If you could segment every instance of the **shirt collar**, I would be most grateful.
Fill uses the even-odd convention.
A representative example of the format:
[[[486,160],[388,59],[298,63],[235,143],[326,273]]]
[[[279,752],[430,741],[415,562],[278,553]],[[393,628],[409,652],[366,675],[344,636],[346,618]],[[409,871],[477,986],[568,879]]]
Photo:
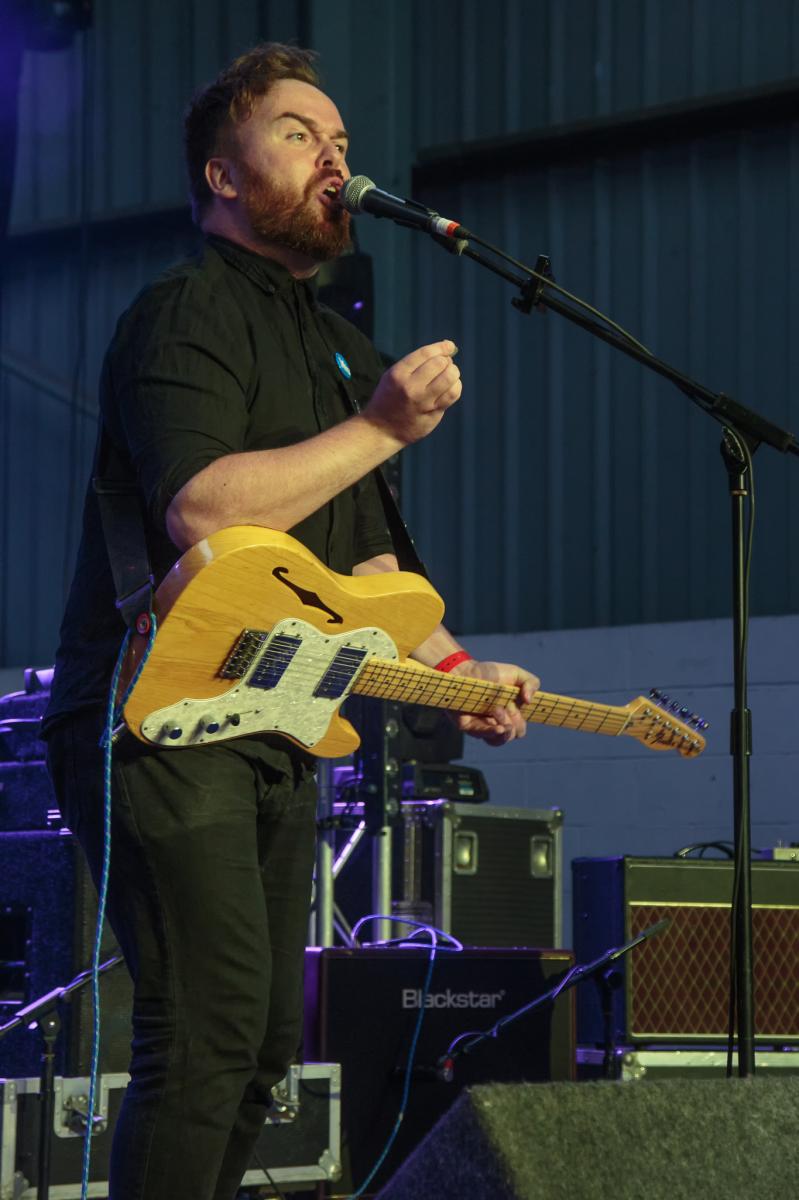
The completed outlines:
[[[314,293],[307,280],[297,280],[285,266],[217,234],[206,234],[206,240],[225,261],[243,273],[270,296],[286,291],[294,285],[302,286],[310,295]]]

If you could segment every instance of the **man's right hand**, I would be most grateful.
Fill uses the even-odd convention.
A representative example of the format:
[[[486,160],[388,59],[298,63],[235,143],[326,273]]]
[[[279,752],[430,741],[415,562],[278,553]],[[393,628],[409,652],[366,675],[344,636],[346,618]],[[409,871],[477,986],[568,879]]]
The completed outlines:
[[[363,411],[363,416],[383,426],[395,437],[406,445],[422,439],[435,429],[447,409],[461,397],[462,385],[459,369],[452,360],[458,348],[451,340],[444,340],[415,350],[393,365],[382,377],[373,395]]]
[[[382,376],[371,398],[360,414],[290,446],[225,454],[197,472],[173,498],[166,515],[167,533],[182,552],[218,529],[237,524],[254,524],[286,532],[403,447],[426,436],[439,424],[445,412],[461,395],[460,373],[452,360],[458,348],[450,340],[419,348],[395,364]]]

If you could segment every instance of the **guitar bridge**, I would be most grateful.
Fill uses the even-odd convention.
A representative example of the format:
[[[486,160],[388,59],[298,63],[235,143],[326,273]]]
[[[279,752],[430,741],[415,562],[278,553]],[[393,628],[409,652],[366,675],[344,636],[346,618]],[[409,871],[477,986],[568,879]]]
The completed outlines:
[[[244,629],[218,674],[221,678],[236,679],[244,677],[256,658],[268,636],[268,631]]]

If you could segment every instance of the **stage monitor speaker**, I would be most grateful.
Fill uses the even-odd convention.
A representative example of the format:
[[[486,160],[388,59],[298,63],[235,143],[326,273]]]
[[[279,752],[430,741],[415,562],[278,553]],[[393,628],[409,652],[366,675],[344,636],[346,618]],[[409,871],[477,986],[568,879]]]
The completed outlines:
[[[66,983],[91,964],[96,916],[96,895],[79,846],[69,833],[37,831],[0,833],[0,1023],[12,1018],[20,1007]],[[101,976],[102,1040],[100,1066],[103,1072],[123,1072],[128,1069],[132,986],[124,964]],[[92,1012],[90,986],[61,1007],[63,1022],[56,1062],[56,1074],[67,1076],[88,1075],[91,1062]],[[0,1041],[0,1076],[11,1078],[39,1076],[41,1042],[38,1034],[19,1027]],[[120,952],[107,928],[102,943],[102,960]]]
[[[729,935],[732,868],[731,860],[615,857],[611,858],[580,858],[573,860],[573,912],[575,953],[578,961],[588,961],[667,917],[671,921],[667,930],[633,950],[623,961],[624,985],[614,996],[615,1037],[619,1043],[708,1042],[727,1038],[730,970]],[[755,1033],[760,1042],[780,1044],[799,1041],[799,862],[755,861],[752,866]],[[587,984],[578,990],[578,1043],[602,1044],[603,1028],[598,991]]]
[[[748,1200],[767,1200],[795,1194],[797,1169],[796,1114],[799,1109],[799,1079],[772,1079],[650,1082],[638,1085],[607,1082],[599,1083],[477,1086],[466,1090],[379,1195],[379,1200],[477,1200],[594,1200],[600,1196],[620,1200],[706,1200],[710,1197],[744,1197]]]
[[[436,1066],[458,1033],[490,1028],[496,1021],[554,986],[574,960],[564,951],[469,949],[459,953],[438,950],[415,1059],[409,1100],[396,1143],[366,1195],[373,1195],[468,1084],[487,1081],[572,1079],[574,1074],[573,991],[567,991],[552,1005],[543,1006],[508,1026],[502,1034],[457,1060],[452,1084],[437,1078]],[[399,1112],[410,1046],[419,1012],[429,952],[422,949],[311,949],[306,957],[306,1060],[336,1061],[342,1064],[342,1156],[346,1173],[329,1195],[347,1196],[363,1183],[388,1139]]]

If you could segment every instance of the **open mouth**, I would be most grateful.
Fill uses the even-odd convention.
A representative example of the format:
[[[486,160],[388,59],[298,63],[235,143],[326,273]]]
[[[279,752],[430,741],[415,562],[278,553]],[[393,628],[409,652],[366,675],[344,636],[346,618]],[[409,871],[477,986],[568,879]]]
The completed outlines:
[[[340,179],[327,184],[320,194],[320,199],[322,203],[329,207],[341,207],[339,195],[342,185]]]

